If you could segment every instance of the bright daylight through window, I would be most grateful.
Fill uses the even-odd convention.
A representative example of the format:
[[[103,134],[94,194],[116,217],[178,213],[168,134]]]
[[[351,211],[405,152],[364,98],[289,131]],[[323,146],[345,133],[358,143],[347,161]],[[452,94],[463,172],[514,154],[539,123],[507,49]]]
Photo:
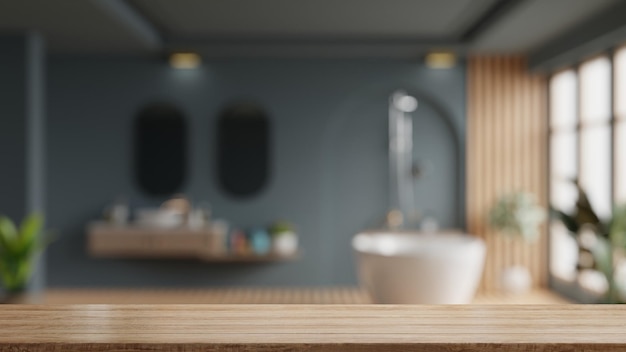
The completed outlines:
[[[550,102],[550,204],[556,209],[568,214],[577,213],[576,205],[579,195],[575,180],[586,193],[591,207],[602,221],[610,219],[614,205],[626,204],[626,47],[615,52],[614,56],[604,55],[590,59],[577,66],[556,73],[551,77],[549,86]],[[561,221],[552,221],[550,228],[550,271],[554,281],[567,284],[554,286],[559,291],[575,290],[593,293],[601,293],[607,290],[608,284],[604,276],[595,270],[592,256],[586,248],[594,239],[579,233],[577,237],[572,236]]]

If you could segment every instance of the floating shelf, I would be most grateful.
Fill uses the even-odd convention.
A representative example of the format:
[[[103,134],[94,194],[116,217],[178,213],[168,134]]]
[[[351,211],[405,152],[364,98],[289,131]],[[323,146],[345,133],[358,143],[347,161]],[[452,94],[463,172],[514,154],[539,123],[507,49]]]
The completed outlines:
[[[301,255],[297,252],[289,255],[282,255],[270,253],[271,254],[263,255],[251,254],[247,255],[243,254],[239,254],[227,253],[219,255],[212,254],[205,257],[198,258],[203,261],[216,262],[248,263],[257,262],[273,262],[290,261],[298,259]]]
[[[283,255],[272,253],[265,255],[231,253],[226,251],[225,244],[225,238],[213,232],[207,228],[203,229],[175,228],[171,229],[136,226],[117,226],[99,222],[88,225],[87,251],[91,256],[101,258],[171,259],[195,259],[208,262],[239,263],[274,262],[296,260],[299,256],[298,252],[288,255]]]

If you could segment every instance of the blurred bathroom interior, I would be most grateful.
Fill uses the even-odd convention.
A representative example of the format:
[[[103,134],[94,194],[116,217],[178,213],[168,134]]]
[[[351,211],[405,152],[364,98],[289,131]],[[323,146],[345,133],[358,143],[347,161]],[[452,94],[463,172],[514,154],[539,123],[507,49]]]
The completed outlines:
[[[626,177],[626,16],[625,0],[54,0],[0,0],[0,247],[0,300],[24,303],[476,303],[623,303],[626,299]]]

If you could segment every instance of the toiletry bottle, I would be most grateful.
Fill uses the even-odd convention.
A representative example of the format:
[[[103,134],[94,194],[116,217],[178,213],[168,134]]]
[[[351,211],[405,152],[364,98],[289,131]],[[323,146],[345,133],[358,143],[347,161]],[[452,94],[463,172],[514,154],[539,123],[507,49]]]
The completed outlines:
[[[263,229],[256,229],[250,232],[250,239],[251,247],[255,254],[260,255],[264,255],[268,254],[271,248],[271,242],[270,237],[267,231]]]

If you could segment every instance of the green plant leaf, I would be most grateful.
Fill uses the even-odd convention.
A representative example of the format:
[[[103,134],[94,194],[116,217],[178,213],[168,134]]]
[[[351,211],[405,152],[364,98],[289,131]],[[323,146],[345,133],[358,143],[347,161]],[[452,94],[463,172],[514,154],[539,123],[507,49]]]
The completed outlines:
[[[20,260],[23,258],[29,257],[33,255],[37,252],[38,246],[37,247],[38,237],[33,237],[28,239],[26,241],[20,242],[16,248],[14,253],[14,257],[18,260]]]
[[[29,280],[30,276],[32,272],[33,265],[35,260],[34,259],[26,259],[19,262],[17,268],[15,276],[15,283],[14,281],[15,287],[13,288],[18,288],[25,287]]]
[[[586,224],[594,226],[598,234],[606,237],[608,234],[608,228],[600,219],[597,215],[592,206],[586,193],[578,182],[575,182],[576,186],[578,190],[578,199],[576,205],[576,213],[574,217],[580,228],[581,227]]]
[[[289,232],[294,232],[294,227],[291,223],[284,221],[277,221],[271,225],[269,229],[269,233],[274,236]]]
[[[0,261],[0,277],[5,285],[11,280],[11,277],[10,272],[5,261]]]
[[[612,247],[610,242],[604,238],[598,236],[598,241],[591,251],[594,258],[596,268],[607,276],[608,280],[613,274],[612,251]]]
[[[13,238],[17,237],[18,233],[15,225],[12,220],[5,216],[0,216],[0,233],[2,233],[5,237],[9,238]]]
[[[561,211],[551,208],[551,217],[560,220],[572,235],[576,235],[580,229],[580,225],[573,216],[571,216]]]
[[[49,241],[44,242],[41,235],[44,221],[43,216],[35,213],[27,217],[23,220],[18,231],[12,221],[5,217],[0,217],[0,278],[5,289],[10,290],[19,290],[24,288],[31,276],[35,261],[39,252],[43,250]]]
[[[609,229],[609,237],[611,242],[615,247],[622,248],[626,248],[626,206],[622,206],[620,207],[616,207],[613,211],[613,217]]]
[[[8,217],[4,216],[0,216],[0,252],[13,252],[17,245],[18,235],[17,230],[13,222]]]
[[[43,226],[44,217],[37,213],[33,213],[24,219],[20,227],[19,236],[19,242],[21,247],[27,246],[31,246],[37,239],[40,233]]]
[[[3,287],[7,290],[15,290],[19,285],[17,282],[16,272],[13,263],[0,262],[0,278],[2,279]]]

